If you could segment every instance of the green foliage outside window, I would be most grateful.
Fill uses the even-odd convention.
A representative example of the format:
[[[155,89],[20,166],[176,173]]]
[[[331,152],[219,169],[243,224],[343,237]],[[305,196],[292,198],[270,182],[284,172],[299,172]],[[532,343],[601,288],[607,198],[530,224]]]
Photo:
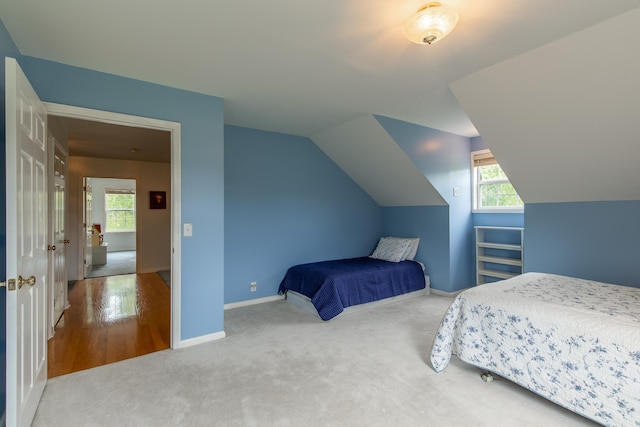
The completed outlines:
[[[111,232],[126,231],[135,231],[135,194],[106,193],[106,230]]]
[[[477,167],[478,173],[479,207],[484,208],[522,208],[524,204],[502,169],[498,164]]]

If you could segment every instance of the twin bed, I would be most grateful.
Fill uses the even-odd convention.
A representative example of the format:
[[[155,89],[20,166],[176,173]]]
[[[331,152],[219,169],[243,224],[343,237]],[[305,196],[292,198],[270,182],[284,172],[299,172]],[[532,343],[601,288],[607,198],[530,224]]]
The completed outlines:
[[[371,308],[372,302],[387,303],[410,297],[427,294],[426,280],[422,266],[417,262],[410,260],[392,262],[366,257],[328,261],[298,265],[290,268],[279,286],[279,292],[286,295],[289,301],[312,314],[317,314],[323,320],[327,321],[347,310],[354,311],[353,307],[364,308]]]
[[[428,293],[428,277],[424,275],[424,265],[413,260],[417,252],[419,238],[382,237],[371,256],[319,262],[297,265],[289,268],[279,287],[279,293],[285,295],[290,302],[326,321],[346,311],[353,311],[353,307],[370,308],[372,304],[387,303]]]
[[[506,378],[570,410],[608,426],[640,426],[640,289],[548,274],[527,273],[511,279],[472,288],[458,295],[443,318],[433,344],[430,358],[433,368],[438,372],[445,369],[453,353],[463,361]]]

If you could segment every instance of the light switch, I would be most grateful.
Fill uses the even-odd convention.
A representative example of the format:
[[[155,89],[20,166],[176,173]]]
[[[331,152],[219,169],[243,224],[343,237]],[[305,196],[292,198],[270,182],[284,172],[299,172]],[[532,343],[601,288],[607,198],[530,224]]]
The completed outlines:
[[[453,186],[453,196],[456,197],[460,196],[460,187],[455,186],[454,188]]]
[[[186,223],[184,224],[183,235],[186,236],[192,236],[192,224],[190,223]]]

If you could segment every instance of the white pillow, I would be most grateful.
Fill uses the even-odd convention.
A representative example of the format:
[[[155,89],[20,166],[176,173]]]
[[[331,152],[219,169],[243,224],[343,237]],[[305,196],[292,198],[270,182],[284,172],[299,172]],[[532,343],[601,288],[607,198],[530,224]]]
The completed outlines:
[[[404,260],[405,255],[411,246],[411,239],[398,238],[392,237],[381,237],[376,248],[370,257],[372,258],[384,260],[392,262],[399,262]]]
[[[409,260],[414,260],[415,255],[416,255],[420,239],[421,238],[411,238],[411,244],[407,250],[407,252],[405,255],[404,259]]]

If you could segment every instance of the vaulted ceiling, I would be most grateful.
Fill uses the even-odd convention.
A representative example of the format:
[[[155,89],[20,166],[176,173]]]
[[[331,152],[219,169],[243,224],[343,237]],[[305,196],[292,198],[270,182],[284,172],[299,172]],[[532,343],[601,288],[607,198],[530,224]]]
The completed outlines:
[[[483,70],[453,83],[453,91],[526,203],[583,201],[640,200],[640,141],[639,136],[640,104],[640,56],[637,43],[640,38],[640,8],[638,8]]]
[[[403,21],[425,1],[339,0],[312,2],[285,0],[274,2],[210,0],[184,3],[166,0],[83,2],[71,0],[3,0],[0,4],[0,16],[22,54],[225,98],[225,123],[311,137],[318,142],[325,136],[359,138],[347,125],[373,113],[469,137],[480,134],[495,153],[526,202],[619,199],[639,198],[632,164],[639,153],[633,140],[639,97],[637,41],[640,24],[638,0],[615,0],[594,4],[580,0],[491,0],[442,0],[460,12],[459,26],[445,39],[428,47],[411,44],[402,35]],[[355,170],[348,174],[367,176],[375,188],[374,170]],[[621,176],[609,182],[605,170]],[[590,188],[584,189],[584,179],[590,180]],[[363,136],[377,130],[358,132]]]
[[[448,89],[449,83],[500,62],[639,6],[637,0],[610,0],[605,3],[589,4],[583,0],[490,0],[442,0],[461,14],[458,26],[446,39],[429,46],[415,45],[405,39],[402,32],[403,21],[426,1],[344,0],[307,1],[279,0],[274,2],[213,0],[189,2],[158,0],[91,2],[72,0],[3,0],[0,4],[0,16],[22,54],[225,98],[225,121],[230,124],[305,136],[324,131],[367,113],[378,114],[466,136],[475,136],[477,131]]]

